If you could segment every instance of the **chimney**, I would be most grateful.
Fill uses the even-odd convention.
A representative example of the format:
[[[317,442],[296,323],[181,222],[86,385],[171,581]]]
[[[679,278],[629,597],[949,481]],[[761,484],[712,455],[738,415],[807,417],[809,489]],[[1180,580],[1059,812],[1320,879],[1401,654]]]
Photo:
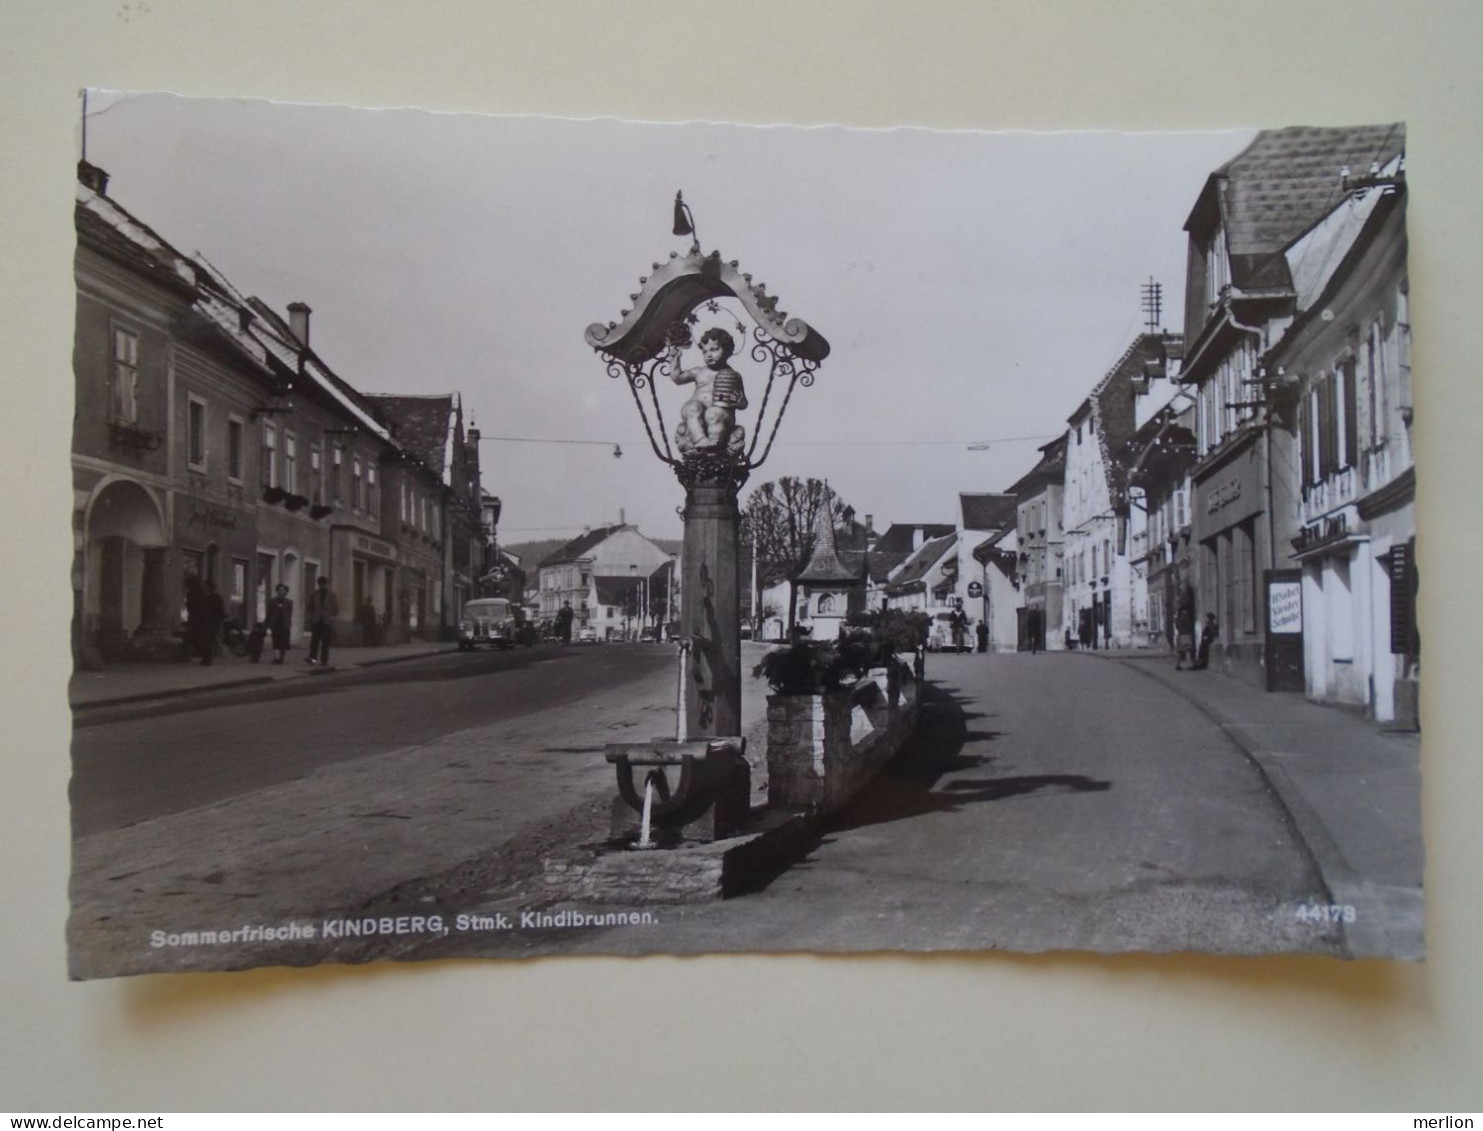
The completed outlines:
[[[920,549],[925,540],[925,532],[923,527],[918,526],[914,528],[912,545],[913,551]]]
[[[312,310],[308,305],[302,302],[292,302],[288,306],[290,329],[301,346],[306,350],[310,348],[310,317]]]
[[[865,544],[867,550],[873,549],[877,538],[873,525],[873,515],[867,514],[865,517]]]
[[[103,169],[84,160],[79,160],[77,167],[77,175],[79,182],[100,196],[106,196],[109,174]]]
[[[624,508],[620,507],[619,522],[620,526],[626,525],[626,517]]]

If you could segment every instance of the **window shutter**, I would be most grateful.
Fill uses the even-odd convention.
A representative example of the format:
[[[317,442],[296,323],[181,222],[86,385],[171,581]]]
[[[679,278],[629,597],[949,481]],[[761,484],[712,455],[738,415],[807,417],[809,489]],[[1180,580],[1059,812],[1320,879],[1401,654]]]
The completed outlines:
[[[1301,472],[1301,484],[1305,491],[1313,482],[1313,452],[1314,442],[1311,407],[1311,396],[1305,395],[1299,401],[1299,445],[1298,456]]]

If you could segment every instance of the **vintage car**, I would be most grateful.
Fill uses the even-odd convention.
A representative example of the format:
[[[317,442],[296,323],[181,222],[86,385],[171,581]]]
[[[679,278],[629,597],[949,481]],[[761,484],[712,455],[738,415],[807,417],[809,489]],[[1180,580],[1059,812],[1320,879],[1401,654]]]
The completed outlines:
[[[579,630],[576,636],[576,642],[582,644],[596,644],[600,642],[600,639],[595,628],[590,625],[584,625]]]
[[[473,650],[485,644],[508,650],[519,640],[519,624],[514,608],[509,600],[501,598],[480,598],[467,603],[460,621],[458,645],[460,650]]]

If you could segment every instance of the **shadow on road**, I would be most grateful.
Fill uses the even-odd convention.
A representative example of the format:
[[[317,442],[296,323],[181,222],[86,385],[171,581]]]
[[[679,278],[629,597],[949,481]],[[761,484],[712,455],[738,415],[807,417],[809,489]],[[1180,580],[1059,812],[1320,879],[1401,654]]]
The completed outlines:
[[[971,769],[991,768],[995,759],[987,754],[966,751],[967,744],[994,742],[1006,732],[989,729],[968,730],[968,720],[993,716],[966,710],[964,704],[975,702],[927,683],[922,690],[920,723],[915,734],[896,761],[829,823],[829,831],[841,831],[933,813],[953,812],[970,803],[999,801],[1040,792],[1101,792],[1109,790],[1112,782],[1073,774],[1054,774],[961,778],[937,785],[947,775]]]

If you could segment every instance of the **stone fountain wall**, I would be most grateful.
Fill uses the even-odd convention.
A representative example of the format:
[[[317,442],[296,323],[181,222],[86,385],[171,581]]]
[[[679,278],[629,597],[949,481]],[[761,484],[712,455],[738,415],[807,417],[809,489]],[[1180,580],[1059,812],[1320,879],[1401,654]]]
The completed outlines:
[[[898,754],[916,724],[919,683],[909,675],[899,676],[883,668],[874,670],[851,688],[814,695],[775,694],[768,697],[767,726],[768,803],[771,807],[832,812],[841,808]]]

